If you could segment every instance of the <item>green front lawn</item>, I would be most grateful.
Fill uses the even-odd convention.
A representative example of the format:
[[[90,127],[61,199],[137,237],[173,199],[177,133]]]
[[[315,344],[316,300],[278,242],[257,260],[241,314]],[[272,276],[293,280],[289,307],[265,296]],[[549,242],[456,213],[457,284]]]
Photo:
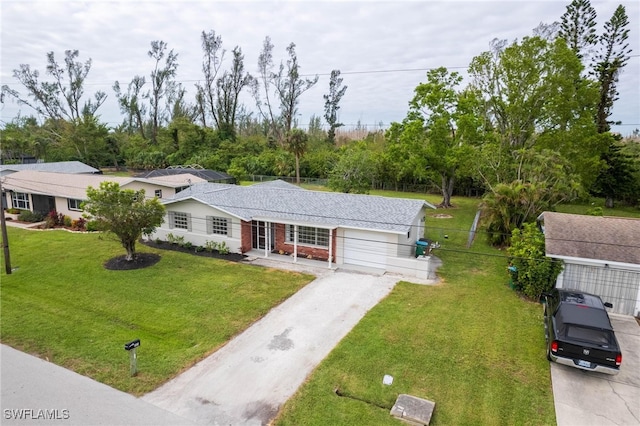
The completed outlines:
[[[390,295],[373,309],[320,365],[294,397],[287,402],[277,420],[277,425],[322,425],[401,424],[388,414],[398,395],[403,392],[436,402],[432,425],[456,425],[555,424],[555,412],[542,324],[542,310],[539,304],[524,300],[508,288],[507,264],[503,252],[488,247],[481,234],[470,249],[466,248],[470,228],[479,200],[458,198],[452,201],[457,208],[434,212],[427,217],[427,237],[441,242],[442,248],[434,253],[445,263],[438,272],[443,281],[433,287],[400,282]],[[395,379],[390,387],[382,384],[386,373]],[[449,218],[436,217],[435,213],[453,216]]]
[[[157,251],[163,258],[155,265],[146,269],[127,271],[112,271],[104,269],[102,265],[108,258],[124,254],[124,250],[114,240],[95,234],[73,234],[63,231],[37,232],[9,227],[10,259],[15,271],[7,276],[3,260],[0,287],[1,336],[2,343],[43,358],[122,390],[138,395],[148,392],[211,353],[309,282],[313,277],[309,275],[272,270],[169,251]],[[129,373],[129,356],[123,347],[125,343],[137,338],[141,339],[141,345],[137,350],[139,375],[132,379]],[[154,251],[142,245],[137,245],[138,251]]]

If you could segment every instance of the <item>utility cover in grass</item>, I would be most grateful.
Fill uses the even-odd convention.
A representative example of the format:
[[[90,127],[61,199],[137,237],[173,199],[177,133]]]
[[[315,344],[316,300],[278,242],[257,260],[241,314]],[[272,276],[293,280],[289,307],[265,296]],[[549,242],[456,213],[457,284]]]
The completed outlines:
[[[429,425],[435,406],[434,402],[406,394],[400,394],[390,412],[391,415],[411,424],[422,425]]]

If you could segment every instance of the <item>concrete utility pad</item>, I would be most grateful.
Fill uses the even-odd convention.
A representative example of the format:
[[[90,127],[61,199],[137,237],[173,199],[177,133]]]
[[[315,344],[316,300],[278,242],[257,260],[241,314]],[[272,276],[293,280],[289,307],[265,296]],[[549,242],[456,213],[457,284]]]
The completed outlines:
[[[400,394],[390,412],[391,415],[413,425],[429,425],[435,407],[435,403],[431,401],[406,394]]]

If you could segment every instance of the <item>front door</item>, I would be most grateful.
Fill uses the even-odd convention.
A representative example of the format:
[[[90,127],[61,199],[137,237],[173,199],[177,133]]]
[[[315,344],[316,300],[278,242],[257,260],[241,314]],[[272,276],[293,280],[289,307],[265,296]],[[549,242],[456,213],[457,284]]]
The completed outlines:
[[[56,209],[55,202],[55,198],[51,196],[32,194],[33,207],[33,211],[46,215],[50,212]]]
[[[252,221],[252,249],[264,249],[268,246],[272,251],[274,247],[275,225],[274,223],[269,224],[263,221]],[[270,226],[271,230],[271,237],[269,242],[267,243],[268,236],[267,233],[267,226]]]

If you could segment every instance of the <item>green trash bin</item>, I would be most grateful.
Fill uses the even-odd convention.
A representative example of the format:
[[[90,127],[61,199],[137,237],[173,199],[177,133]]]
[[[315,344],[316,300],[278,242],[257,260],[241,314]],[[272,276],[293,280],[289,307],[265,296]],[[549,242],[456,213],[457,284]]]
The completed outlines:
[[[416,246],[415,257],[424,256],[426,252],[427,254],[429,244],[428,241],[424,241],[420,240],[416,242]]]

